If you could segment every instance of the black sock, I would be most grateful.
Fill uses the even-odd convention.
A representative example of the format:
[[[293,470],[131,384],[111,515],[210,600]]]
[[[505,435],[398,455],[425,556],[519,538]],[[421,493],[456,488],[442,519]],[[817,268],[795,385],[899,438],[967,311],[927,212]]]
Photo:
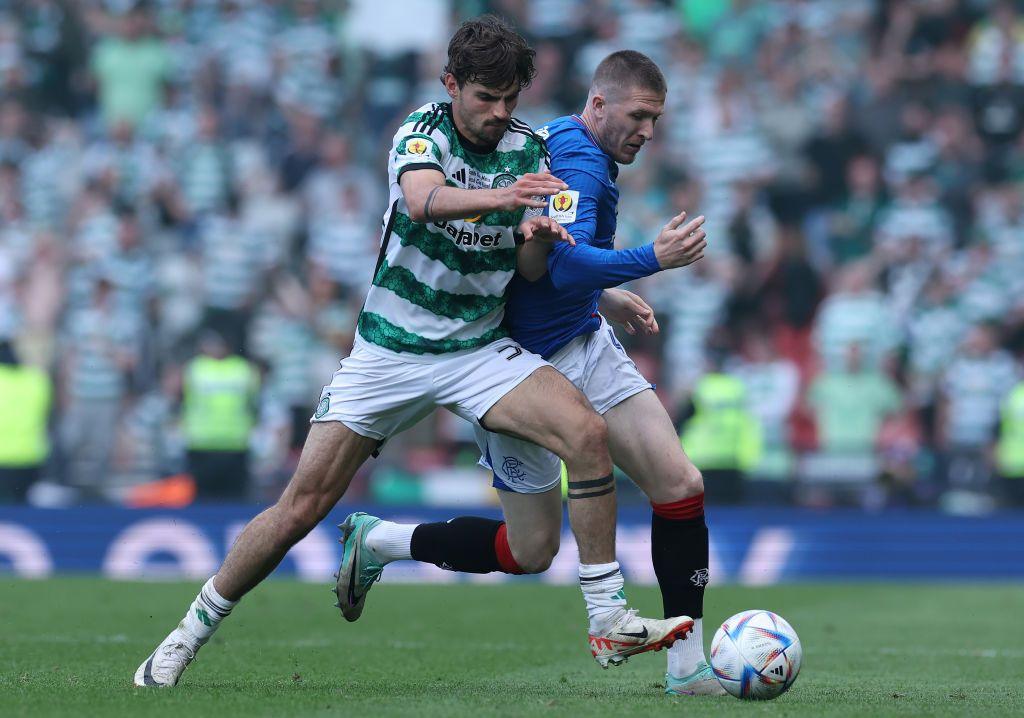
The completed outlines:
[[[504,522],[476,517],[458,517],[446,522],[421,524],[414,530],[411,541],[411,555],[414,560],[434,564],[446,570],[473,573],[486,573],[502,570],[495,547],[495,539],[500,528]]]
[[[667,518],[655,512],[652,517],[652,561],[662,594],[665,618],[684,614],[694,619],[703,617],[703,599],[708,577],[709,547],[708,531],[704,516],[702,511],[697,517],[681,519]]]

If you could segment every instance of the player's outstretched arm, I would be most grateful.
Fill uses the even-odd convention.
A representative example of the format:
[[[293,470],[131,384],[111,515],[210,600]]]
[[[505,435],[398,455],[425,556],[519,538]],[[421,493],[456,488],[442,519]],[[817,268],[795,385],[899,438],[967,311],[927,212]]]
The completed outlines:
[[[417,223],[466,218],[497,211],[511,211],[521,208],[543,208],[548,203],[543,199],[566,189],[567,185],[549,173],[528,173],[523,175],[513,184],[507,187],[495,189],[465,189],[446,186],[444,173],[436,169],[425,168],[403,172],[399,180],[409,211],[410,218]]]
[[[639,296],[632,292],[622,289],[604,289],[598,301],[598,311],[610,321],[623,327],[629,335],[651,335],[659,333],[660,328],[655,317],[654,310]]]
[[[654,242],[637,248],[618,250],[607,250],[583,244],[586,240],[585,235],[578,246],[571,249],[562,247],[554,248],[549,259],[548,267],[552,282],[557,289],[589,290],[607,289],[635,279],[651,275],[663,270],[685,266],[700,259],[706,246],[706,237],[703,229],[704,217],[700,216],[684,224],[686,217],[685,212],[676,216],[663,228]]]

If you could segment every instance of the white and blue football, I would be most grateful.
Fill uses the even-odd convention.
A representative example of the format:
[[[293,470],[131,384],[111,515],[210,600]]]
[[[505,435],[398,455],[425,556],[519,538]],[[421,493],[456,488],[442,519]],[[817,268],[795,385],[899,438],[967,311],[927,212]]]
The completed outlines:
[[[776,614],[766,610],[747,610],[733,616],[723,623],[716,633],[711,645],[710,662],[715,675],[727,692],[740,699],[759,700],[774,699],[789,689],[797,677],[801,666],[802,650],[799,638],[789,623]]]

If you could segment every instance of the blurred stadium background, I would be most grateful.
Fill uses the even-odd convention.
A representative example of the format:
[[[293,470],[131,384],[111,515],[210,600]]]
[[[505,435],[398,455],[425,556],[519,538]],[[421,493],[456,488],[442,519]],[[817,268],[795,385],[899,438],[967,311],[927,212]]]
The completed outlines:
[[[661,63],[671,88],[655,144],[621,175],[620,246],[643,245],[678,209],[708,215],[709,254],[699,265],[636,282],[632,287],[656,308],[663,332],[655,338],[621,338],[672,413],[688,450],[707,475],[709,501],[739,506],[709,510],[717,576],[752,583],[821,576],[1024,577],[1019,535],[1024,484],[1024,3],[1001,0],[600,0],[392,0],[0,0],[0,495],[0,565],[22,575],[102,569],[109,575],[209,575],[255,504],[274,500],[293,468],[320,391],[351,346],[354,325],[376,256],[385,197],[385,156],[392,132],[410,109],[442,95],[438,77],[450,31],[463,18],[491,10],[512,19],[537,48],[539,74],[516,114],[534,126],[581,108],[593,67],[615,49],[639,49]],[[496,504],[466,423],[439,411],[367,463],[343,501],[408,517],[451,516],[448,507]],[[621,548],[630,580],[652,582],[642,496],[623,478]],[[327,529],[313,533],[284,568],[312,580],[329,576],[338,553]],[[548,580],[574,581],[574,551],[563,551]],[[443,581],[442,571],[416,566],[403,576]]]

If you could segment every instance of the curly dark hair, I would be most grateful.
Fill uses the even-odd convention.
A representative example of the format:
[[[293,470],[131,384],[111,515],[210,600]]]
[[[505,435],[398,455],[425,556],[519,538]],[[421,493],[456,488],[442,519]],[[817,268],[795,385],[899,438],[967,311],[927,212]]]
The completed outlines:
[[[536,74],[534,63],[535,52],[527,43],[506,21],[494,15],[488,14],[463,22],[451,38],[448,48],[448,58],[443,74],[451,73],[461,88],[466,82],[475,82],[489,88],[501,89],[517,82],[520,88],[528,87]]]

